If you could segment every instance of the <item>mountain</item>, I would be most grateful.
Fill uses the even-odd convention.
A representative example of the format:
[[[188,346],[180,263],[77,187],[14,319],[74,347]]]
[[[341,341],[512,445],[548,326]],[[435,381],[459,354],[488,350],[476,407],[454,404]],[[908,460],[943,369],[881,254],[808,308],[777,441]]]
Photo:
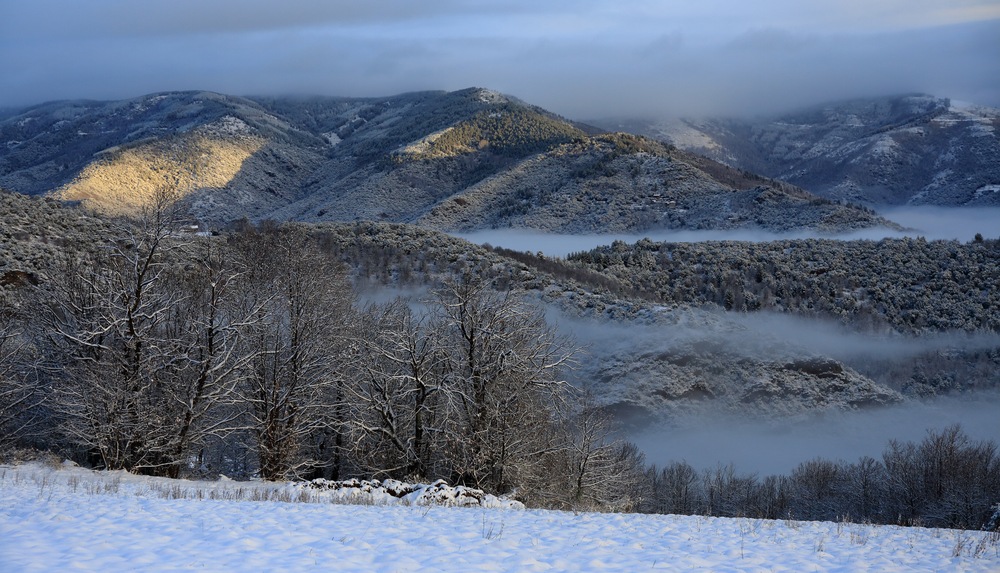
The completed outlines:
[[[55,102],[29,108],[0,121],[0,187],[25,194],[48,194],[112,214],[131,212],[163,188],[183,195],[195,219],[216,227],[241,218],[310,221],[375,220],[418,223],[444,230],[515,227],[575,233],[667,229],[759,228],[774,231],[808,228],[831,232],[892,224],[867,210],[824,200],[789,184],[748,173],[643,137],[607,133],[560,117],[511,97],[477,87],[454,92],[420,92],[384,98],[244,98],[206,92],[170,92],[117,102]]]
[[[655,137],[737,168],[784,180],[827,198],[876,205],[1000,206],[1000,109],[972,105],[926,95],[906,95],[832,103],[776,117],[753,119],[714,118],[661,121],[603,121],[596,124]]]
[[[493,228],[516,227],[563,233],[622,232],[656,229],[720,229],[759,228],[779,232],[807,228],[831,232],[890,224],[870,212],[827,201],[784,183],[766,180],[644,138],[618,133],[595,136],[542,153],[472,185],[433,207],[415,222],[435,228],[469,231],[485,226]]]
[[[184,92],[154,95],[120,102],[56,102],[30,108],[0,124],[0,139],[6,142],[0,150],[0,187],[27,194],[50,193],[62,199],[78,201],[108,213],[130,212],[161,188],[171,188],[181,194],[210,197],[227,206],[218,214],[224,218],[228,213],[252,216],[264,213],[297,198],[299,173],[314,170],[322,158],[310,150],[323,144],[319,137],[294,127],[249,100],[205,92]]]

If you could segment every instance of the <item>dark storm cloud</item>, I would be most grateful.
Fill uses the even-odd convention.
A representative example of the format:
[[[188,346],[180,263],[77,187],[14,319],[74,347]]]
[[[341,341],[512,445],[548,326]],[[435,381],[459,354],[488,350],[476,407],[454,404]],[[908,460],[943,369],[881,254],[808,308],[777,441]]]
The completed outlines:
[[[275,2],[224,0],[213,1],[42,0],[6,3],[0,11],[0,107],[64,98],[125,98],[159,90],[206,89],[238,94],[309,93],[376,96],[421,89],[456,89],[476,85],[504,91],[571,117],[766,112],[843,97],[922,91],[988,105],[1000,105],[1000,6],[994,1],[949,0],[856,2],[770,0],[758,3],[706,0],[697,3],[636,0],[625,2],[529,2],[525,0],[485,3],[464,0],[344,2],[319,1]]]

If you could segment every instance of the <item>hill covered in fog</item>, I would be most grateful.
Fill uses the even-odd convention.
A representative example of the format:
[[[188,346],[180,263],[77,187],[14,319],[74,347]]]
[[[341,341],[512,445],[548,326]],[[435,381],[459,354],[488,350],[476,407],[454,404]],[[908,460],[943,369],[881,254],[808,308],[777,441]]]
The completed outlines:
[[[711,118],[662,121],[595,121],[606,128],[621,129],[668,141],[681,148],[704,155],[731,166],[787,181],[824,197],[872,205],[1000,206],[1000,110],[994,108],[920,94],[834,102],[795,112],[757,118]]]

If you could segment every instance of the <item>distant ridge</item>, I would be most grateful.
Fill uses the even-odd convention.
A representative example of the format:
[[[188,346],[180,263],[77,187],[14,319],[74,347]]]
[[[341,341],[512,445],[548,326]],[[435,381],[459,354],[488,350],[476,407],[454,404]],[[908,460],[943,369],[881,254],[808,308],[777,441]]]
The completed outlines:
[[[624,130],[660,139],[731,166],[782,179],[825,197],[872,205],[1000,206],[1000,109],[963,103],[923,94],[906,95],[835,102],[792,113],[761,119],[708,118],[665,121],[606,121],[597,123],[605,127]]]
[[[111,214],[128,213],[164,187],[184,197],[195,219],[216,227],[237,220],[349,221],[362,220],[417,223],[442,230],[518,227],[572,233],[674,229],[761,229],[773,231],[812,229],[831,233],[892,224],[866,210],[818,198],[794,186],[712,161],[643,137],[606,133],[595,127],[571,121],[506,95],[479,87],[451,92],[417,92],[382,98],[295,97],[244,98],[209,92],[168,92],[115,102],[71,101],[53,102],[28,108],[0,122],[0,186],[24,194],[47,194]]]

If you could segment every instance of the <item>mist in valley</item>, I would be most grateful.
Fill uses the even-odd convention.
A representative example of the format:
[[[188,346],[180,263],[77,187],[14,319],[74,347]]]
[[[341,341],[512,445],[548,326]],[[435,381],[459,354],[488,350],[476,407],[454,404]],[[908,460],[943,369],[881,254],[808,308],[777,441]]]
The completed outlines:
[[[987,239],[1000,238],[1000,208],[958,208],[917,206],[884,208],[879,214],[904,227],[903,231],[887,228],[866,229],[844,234],[832,234],[809,231],[790,233],[775,233],[754,229],[714,230],[652,230],[640,233],[572,235],[551,234],[527,229],[494,229],[453,235],[477,244],[485,244],[534,253],[540,252],[547,256],[564,258],[571,253],[585,251],[620,240],[630,244],[647,237],[653,241],[687,243],[711,241],[743,241],[762,242],[779,240],[816,238],[844,240],[880,240],[885,238],[922,237],[928,240],[957,240],[963,242],[973,241],[977,232]]]
[[[910,397],[898,405],[849,411],[825,410],[803,415],[752,419],[720,408],[712,412],[700,407],[689,415],[674,416],[666,423],[635,427],[630,420],[623,420],[624,437],[636,443],[647,456],[647,461],[662,466],[673,461],[685,461],[701,471],[732,463],[738,473],[787,474],[800,463],[817,458],[853,462],[863,455],[879,458],[890,440],[919,442],[929,433],[958,423],[973,440],[991,440],[1000,443],[1000,390],[996,390],[1000,375],[993,371],[992,390],[961,392],[921,399]],[[856,333],[830,321],[772,314],[717,313],[718,322],[704,324],[642,325],[607,324],[550,314],[549,320],[580,343],[582,350],[581,361],[651,354],[699,341],[722,345],[728,354],[761,359],[787,360],[792,356],[820,356],[834,358],[866,375],[868,370],[907,370],[916,357],[956,350],[986,351],[1000,347],[1000,334],[942,333],[919,338],[904,336],[880,336]]]
[[[973,240],[977,232],[987,239],[1000,239],[1000,208],[982,207],[899,206],[880,209],[881,215],[907,228],[901,235],[908,236],[922,236],[929,240],[939,239],[966,242]]]
[[[586,377],[599,370],[601,361],[637,359],[699,346],[722,349],[727,356],[781,362],[809,357],[832,358],[898,392],[918,367],[929,369],[927,373],[957,377],[954,387],[937,396],[918,398],[907,392],[903,403],[886,407],[843,411],[825,410],[789,416],[776,404],[774,416],[751,418],[719,406],[714,409],[701,402],[688,414],[672,414],[669,420],[648,425],[648,420],[621,419],[624,437],[636,443],[647,456],[647,461],[661,466],[672,461],[685,461],[700,470],[732,463],[738,473],[785,474],[800,463],[817,458],[854,462],[861,456],[879,457],[890,440],[919,442],[928,434],[958,423],[972,439],[1000,441],[1000,426],[996,414],[1000,409],[1000,374],[987,354],[1000,347],[1000,333],[932,333],[923,336],[859,333],[831,320],[767,313],[737,313],[721,311],[696,311],[660,324],[653,319],[630,323],[570,317],[560,312],[549,312],[548,321],[581,346],[578,371],[570,376],[582,388],[593,382]],[[987,361],[986,367],[969,365],[970,355]],[[976,381],[959,379],[964,375],[980,376]]]
[[[672,426],[647,428],[627,435],[645,454],[648,462],[662,466],[674,461],[686,461],[698,470],[713,469],[720,465],[733,464],[737,472],[764,475],[787,474],[800,463],[818,458],[834,461],[856,462],[860,456],[879,458],[890,440],[919,443],[931,431],[937,432],[957,423],[972,440],[990,440],[1000,443],[1000,425],[996,416],[1000,409],[1000,392],[978,392],[966,395],[948,396],[925,400],[912,400],[887,408],[844,412],[826,412],[801,419],[765,420],[734,419],[725,413],[707,416],[703,413],[689,419],[678,419]]]

